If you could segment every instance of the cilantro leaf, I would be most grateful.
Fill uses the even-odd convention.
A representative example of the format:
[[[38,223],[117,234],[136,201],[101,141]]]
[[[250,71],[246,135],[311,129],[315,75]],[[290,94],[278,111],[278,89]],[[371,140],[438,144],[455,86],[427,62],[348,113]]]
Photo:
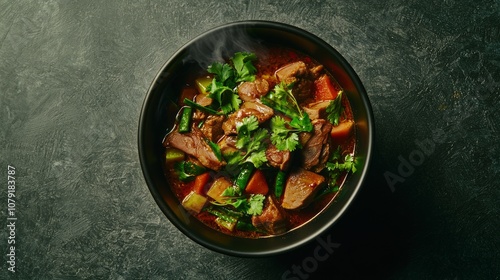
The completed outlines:
[[[286,127],[286,122],[281,116],[276,116],[271,119],[271,127],[272,133],[270,139],[273,145],[275,145],[277,149],[283,151],[283,150],[294,151],[298,147],[300,147],[299,138],[297,133],[292,131]]]
[[[224,196],[229,197],[233,197],[240,196],[241,194],[239,188],[232,186],[230,186],[223,191],[221,195]]]
[[[245,52],[236,52],[231,59],[233,63],[236,74],[235,82],[250,81],[255,81],[255,74],[257,70],[251,62],[257,59],[256,54]]]
[[[256,195],[251,195],[251,196],[248,201],[249,206],[246,212],[247,212],[248,215],[258,215],[262,214],[265,196],[261,194],[254,194]]]
[[[310,132],[313,130],[313,126],[307,113],[303,113],[303,117],[300,118],[294,117],[290,123],[290,126],[293,127],[302,132]]]
[[[235,208],[240,214],[238,215],[258,215],[262,214],[264,204],[265,196],[261,194],[253,194],[248,197],[242,195],[233,187],[228,187],[223,193],[223,195],[229,197],[222,203],[220,203],[215,201],[211,201],[212,204],[219,206],[231,206]],[[239,214],[233,211],[232,214],[235,216]],[[227,211],[232,211],[232,210],[227,209]]]
[[[268,130],[259,127],[258,119],[254,116],[249,116],[236,124],[237,136],[236,147],[242,151],[238,153],[229,155],[228,163],[234,164],[238,162],[242,164],[246,162],[251,162],[257,168],[268,161],[265,155],[266,146],[265,148],[265,140],[268,136]]]
[[[219,105],[224,114],[228,114],[238,109],[241,102],[238,95],[234,93],[233,89],[225,85],[221,82],[214,78],[211,84],[207,87],[207,91],[210,92],[208,96],[218,102]]]
[[[235,73],[233,68],[228,64],[227,63],[223,64],[219,62],[215,62],[208,67],[207,72],[214,74],[217,81],[228,86],[233,86]]]
[[[266,155],[265,150],[256,150],[258,151],[254,151],[247,156],[244,161],[246,162],[250,162],[257,168],[258,168],[268,161]]]
[[[354,156],[348,154],[344,157],[342,162],[341,150],[339,146],[336,151],[333,152],[330,156],[330,158],[326,164],[326,167],[330,178],[329,182],[329,186],[333,188],[336,186],[337,179],[340,177],[341,173],[346,172],[355,173],[357,170],[357,165],[358,163]]]
[[[261,97],[261,101],[266,105],[271,107],[276,110],[279,111],[292,118],[296,117],[298,118],[302,118],[303,114],[297,101],[291,90],[293,84],[286,85],[283,81],[275,86],[275,88],[266,95]]]
[[[222,153],[219,145],[210,140],[206,139],[207,144],[210,146],[218,160],[221,161],[222,161]]]
[[[196,176],[201,174],[205,172],[207,168],[200,166],[188,161],[179,161],[181,162],[176,162],[174,165],[174,169],[178,176],[180,180],[185,182],[194,180]]]
[[[256,68],[253,66],[252,61],[256,60],[256,55],[252,53],[238,52],[231,59],[233,63],[234,67],[226,63],[214,62],[206,69],[210,73],[215,75],[212,81],[206,88],[209,97],[215,100],[220,108],[223,114],[226,115],[239,109],[240,104],[242,103],[236,91],[238,83],[245,81],[253,81],[255,78]]]
[[[342,91],[340,91],[336,98],[330,102],[326,109],[327,117],[327,118],[333,125],[337,126],[339,123],[339,119],[343,111],[342,102]]]
[[[345,157],[343,162],[339,162],[338,160],[334,162],[330,162],[330,161],[326,163],[326,166],[329,171],[337,171],[335,170],[342,171],[340,172],[345,171],[355,173],[357,169],[356,164],[357,166],[357,162],[353,156],[349,154],[348,153]]]
[[[294,117],[288,124],[281,116],[276,116],[271,119],[271,127],[272,133],[270,138],[273,145],[275,145],[277,149],[282,151],[284,150],[293,151],[297,148],[301,147],[299,140],[299,132],[309,132],[313,130],[312,124],[307,113],[304,113],[302,118]]]

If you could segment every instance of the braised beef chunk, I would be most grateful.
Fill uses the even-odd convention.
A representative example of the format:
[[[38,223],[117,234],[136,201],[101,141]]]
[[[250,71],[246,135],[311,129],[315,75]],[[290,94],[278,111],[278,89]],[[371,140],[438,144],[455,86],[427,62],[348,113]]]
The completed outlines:
[[[319,65],[312,67],[310,70],[311,73],[314,78],[317,79],[323,72],[324,74],[324,69],[323,65]]]
[[[222,128],[222,125],[224,121],[224,116],[218,115],[209,115],[204,122],[202,128],[201,126],[201,130],[205,136],[205,137],[214,142],[217,142],[220,138],[220,137],[224,135],[224,132]]]
[[[210,106],[208,105],[212,104],[213,100],[212,98],[208,97],[208,94],[197,94],[195,98],[195,102],[203,106]]]
[[[287,170],[290,164],[291,158],[291,152],[287,150],[280,151],[271,143],[269,143],[268,147],[265,153],[267,159],[269,164],[270,165],[275,168],[277,168],[281,170]]]
[[[315,172],[319,172],[323,169],[326,162],[330,153],[330,140],[329,136],[332,126],[329,122],[323,119],[317,119],[312,121],[314,129],[311,136],[308,140],[304,145],[301,151],[303,162],[303,168],[307,170],[311,170]]]
[[[236,136],[228,136],[224,135],[219,141],[217,144],[219,145],[222,154],[225,155],[233,153],[239,151],[239,150],[236,146],[236,140],[237,142]]]
[[[236,124],[242,121],[245,117],[253,116],[257,117],[259,123],[262,123],[268,120],[272,117],[274,113],[273,109],[265,105],[258,102],[249,102],[244,102],[240,109],[230,115],[227,120],[223,123],[222,127],[225,135],[231,135],[237,133],[236,128]]]
[[[209,95],[206,94],[199,94],[195,96],[194,101],[200,105],[205,106],[209,106],[213,101],[213,99],[207,96]],[[197,121],[201,121],[207,118],[207,114],[199,110],[194,110],[193,119],[193,120]]]
[[[322,119],[326,118],[326,108],[327,108],[331,101],[329,100],[327,101],[321,101],[308,104],[307,105],[303,107],[304,112],[306,112],[311,120],[318,119]]]
[[[285,209],[293,210],[303,208],[309,205],[312,201],[315,195],[320,188],[320,185],[326,181],[324,177],[316,173],[301,168],[291,173],[287,180],[283,196],[282,207]]]
[[[312,89],[314,84],[314,76],[303,61],[299,61],[292,63],[288,64],[282,67],[275,72],[276,77],[280,82],[284,82],[285,84],[289,84],[293,83],[293,91],[294,95],[299,102],[310,98]]]
[[[259,78],[252,82],[243,82],[238,88],[238,94],[240,98],[244,101],[253,101],[268,93],[269,89],[269,83],[264,79]]]
[[[164,145],[179,149],[187,154],[192,156],[196,158],[202,165],[208,168],[215,170],[219,170],[225,163],[219,160],[215,154],[212,149],[207,143],[204,138],[202,131],[195,126],[191,127],[191,132],[185,133],[179,133],[177,129],[173,131],[167,135],[164,141]]]
[[[261,215],[256,216],[252,216],[252,224],[257,228],[265,231],[271,234],[278,234],[282,233],[286,231],[286,217],[284,212],[279,205],[280,204],[275,203],[271,196],[267,196],[264,207]]]

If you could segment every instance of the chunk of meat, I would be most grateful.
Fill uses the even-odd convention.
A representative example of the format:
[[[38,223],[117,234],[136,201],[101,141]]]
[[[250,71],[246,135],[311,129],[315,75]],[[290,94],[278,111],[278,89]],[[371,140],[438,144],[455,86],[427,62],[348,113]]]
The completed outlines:
[[[310,70],[311,73],[316,80],[321,74],[322,74],[324,69],[323,65],[319,65],[312,67]]]
[[[307,67],[303,61],[298,61],[286,65],[282,67],[275,72],[275,75],[279,82],[283,82],[287,85],[293,83],[292,91],[295,97],[299,103],[311,97],[311,93],[314,87],[314,76]]]
[[[197,94],[195,98],[195,102],[201,105],[202,106],[208,106],[212,104],[213,100],[212,98],[208,97],[208,94]]]
[[[311,120],[318,119],[325,119],[326,117],[326,109],[330,103],[332,101],[328,100],[327,101],[323,101],[311,103],[303,107],[304,112],[306,112]]]
[[[326,181],[324,177],[316,173],[300,168],[299,169],[291,173],[288,178],[286,184],[283,196],[282,207],[285,209],[293,210],[303,208],[309,205],[312,201],[315,195],[320,188],[320,185]]]
[[[203,94],[199,93],[201,94],[197,94],[194,99],[195,102],[202,106],[209,106],[213,101],[213,99],[209,97],[208,96],[207,94]],[[199,110],[195,110],[193,116],[193,120],[199,121],[205,119],[207,116],[207,114]]]
[[[218,115],[209,115],[206,119],[201,128],[201,130],[205,136],[205,137],[214,142],[217,142],[220,138],[220,137],[224,135],[224,132],[222,128],[222,125],[224,121],[224,116]]]
[[[261,229],[271,234],[280,234],[286,232],[286,215],[281,207],[275,202],[271,196],[267,196],[264,207],[261,215],[256,216],[252,216],[252,223],[256,228]]]
[[[163,143],[165,147],[171,147],[176,148],[194,157],[204,166],[210,169],[218,170],[225,165],[225,162],[219,160],[212,149],[207,143],[201,130],[195,126],[192,126],[191,131],[187,133],[179,133],[178,130],[174,130],[166,136]]]
[[[244,102],[240,109],[230,115],[227,120],[223,123],[222,127],[224,131],[225,135],[237,134],[236,128],[236,124],[241,121],[245,118],[251,116],[255,116],[260,124],[270,119],[274,114],[273,109],[265,105],[258,102],[254,102],[248,101],[249,102]]]
[[[301,151],[303,162],[303,168],[307,170],[311,170],[315,172],[321,171],[324,167],[330,153],[330,133],[332,126],[329,122],[323,119],[317,119],[312,121],[312,124],[314,129],[311,136],[308,140],[304,145]]]
[[[224,155],[230,154],[236,152],[240,150],[236,147],[236,143],[237,141],[236,136],[228,136],[224,135],[219,141],[218,144],[221,150],[221,153]]]
[[[273,167],[275,168],[279,168],[281,170],[287,170],[290,164],[291,158],[291,152],[288,150],[279,151],[272,143],[269,143],[268,147],[265,153],[267,159],[269,164]]]
[[[286,65],[278,69],[275,73],[276,76],[280,82],[284,82],[290,84],[288,83],[296,82],[298,78],[306,76],[308,74],[308,70],[306,64],[302,61],[298,61]]]
[[[244,82],[238,86],[238,94],[240,98],[244,101],[253,101],[268,93],[269,91],[269,84],[266,79],[258,78],[252,82]]]
[[[261,103],[257,102],[244,102],[242,106],[241,107],[242,110],[250,111],[251,112],[255,112],[255,115],[260,123],[262,123],[270,119],[274,114],[274,113],[273,109]]]

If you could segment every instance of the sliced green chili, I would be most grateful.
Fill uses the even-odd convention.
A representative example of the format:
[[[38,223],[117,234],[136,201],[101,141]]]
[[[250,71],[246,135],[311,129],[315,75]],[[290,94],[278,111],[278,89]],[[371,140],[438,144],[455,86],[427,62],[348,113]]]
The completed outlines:
[[[286,180],[286,174],[284,171],[280,170],[277,175],[275,185],[275,196],[278,198],[280,198],[283,192]]]
[[[252,175],[255,168],[254,167],[252,163],[247,163],[243,165],[243,168],[236,179],[235,184],[239,189],[242,193],[245,188]]]
[[[182,133],[190,132],[191,128],[192,114],[192,108],[190,107],[184,107],[182,113],[181,118],[179,122],[179,132]]]

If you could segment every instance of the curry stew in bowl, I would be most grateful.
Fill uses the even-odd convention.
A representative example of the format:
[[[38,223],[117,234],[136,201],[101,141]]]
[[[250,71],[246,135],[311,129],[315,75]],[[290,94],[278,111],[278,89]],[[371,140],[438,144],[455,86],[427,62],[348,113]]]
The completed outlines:
[[[327,68],[309,56],[293,49],[277,46],[270,46],[263,49],[237,51],[219,61],[214,61],[206,67],[187,73],[180,84],[176,98],[166,104],[171,115],[164,120],[169,128],[163,139],[164,154],[163,169],[172,191],[184,209],[207,226],[226,234],[246,238],[257,238],[284,234],[305,224],[325,209],[342,190],[345,179],[357,170],[356,147],[356,126],[347,94]]]

